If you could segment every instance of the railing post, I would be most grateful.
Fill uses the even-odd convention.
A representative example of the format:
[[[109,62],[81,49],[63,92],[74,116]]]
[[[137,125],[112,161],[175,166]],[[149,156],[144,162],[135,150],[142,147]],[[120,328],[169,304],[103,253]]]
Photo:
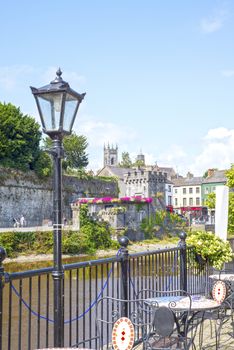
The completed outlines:
[[[4,268],[2,264],[2,263],[6,257],[7,256],[6,252],[4,248],[0,247],[0,350],[2,350],[2,333],[3,313],[3,296],[4,278]]]
[[[186,239],[187,235],[185,232],[181,232],[179,235],[180,239],[178,246],[180,249],[180,288],[185,291],[187,291],[187,260],[186,243]]]
[[[127,247],[129,243],[129,241],[128,237],[124,236],[123,236],[118,239],[118,240],[121,246],[120,258],[121,258],[121,285],[121,299],[128,301],[129,299],[129,292],[128,288],[129,284],[129,253]],[[128,317],[128,302],[124,302],[126,303],[123,303],[122,312],[122,316],[124,317]]]

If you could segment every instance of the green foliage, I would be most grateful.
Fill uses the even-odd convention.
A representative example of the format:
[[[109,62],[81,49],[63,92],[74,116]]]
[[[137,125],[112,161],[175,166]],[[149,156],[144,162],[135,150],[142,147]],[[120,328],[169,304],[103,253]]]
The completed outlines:
[[[138,167],[139,168],[145,166],[145,164],[143,160],[136,160],[133,165],[134,167]]]
[[[234,233],[234,193],[230,191],[229,194],[229,201],[228,220],[228,233],[230,234]],[[226,170],[227,184],[230,188],[234,188],[234,164],[233,163],[231,167],[227,172]],[[212,209],[216,208],[215,207],[216,195],[214,192],[207,194],[207,198],[204,204],[209,208]]]
[[[229,203],[228,222],[228,230],[229,234],[233,234],[234,232],[234,194],[231,190],[229,193]],[[227,172],[226,170],[227,184],[230,189],[234,189],[234,164],[232,164],[230,169]]]
[[[91,218],[88,215],[88,206],[87,204],[83,204],[80,209],[80,232],[83,237],[89,242],[90,242],[90,247],[94,249],[103,248],[109,248],[111,245],[111,231],[108,224],[105,222],[99,222],[95,221]]]
[[[33,247],[35,252],[39,254],[43,254],[52,253],[53,251],[53,232],[51,231],[43,231],[41,232],[37,232],[35,233],[36,237],[35,242]]]
[[[171,213],[165,210],[157,210],[154,215],[150,215],[150,217],[149,218],[145,218],[142,220],[141,227],[142,231],[145,233],[145,237],[146,239],[156,237],[154,236],[158,236],[169,237],[175,235],[182,230],[185,230],[186,226],[186,224],[177,214]]]
[[[37,159],[35,164],[35,168],[34,169],[39,178],[45,178],[51,175],[52,173],[52,163],[50,157],[46,152],[42,151],[40,151]]]
[[[88,155],[86,154],[86,150],[88,146],[87,138],[85,136],[81,135],[76,135],[75,133],[72,133],[72,134],[64,137],[63,142],[64,151],[63,168],[64,169],[71,172],[75,170],[77,170],[82,171],[88,164]],[[50,149],[52,146],[52,140],[48,137],[44,139],[44,143],[43,148],[46,149]],[[72,175],[74,175],[75,174],[73,172]],[[78,175],[77,172],[75,175]],[[81,173],[85,174],[85,172]]]
[[[34,251],[34,246],[36,239],[36,233],[32,232],[11,232],[7,233],[2,233],[0,236],[0,246],[4,247],[6,250],[8,258],[9,257],[14,257],[21,253],[24,253],[25,251],[29,253]]]
[[[77,231],[63,231],[62,240],[62,250],[63,254],[93,254],[98,249],[104,249],[109,248],[118,249],[119,245],[118,242],[112,241],[110,231],[106,224],[107,223],[95,223],[88,220],[87,221],[79,232]],[[53,231],[39,231],[37,232],[15,232],[1,233],[0,238],[0,245],[6,249],[7,255],[10,258],[16,257],[21,254],[27,255],[30,254],[51,254],[53,251]]]
[[[5,167],[16,168],[25,171],[30,170],[34,170],[36,162],[39,156],[40,151],[39,144],[41,136],[40,127],[38,123],[31,117],[21,113],[20,109],[10,104],[0,103],[0,164]]]
[[[63,166],[65,169],[70,168],[81,169],[85,168],[88,164],[88,154],[87,156],[86,151],[88,144],[87,139],[85,136],[81,135],[76,135],[74,132],[70,135],[65,137],[63,142],[65,153],[65,158],[63,162]]]
[[[234,164],[232,164],[230,169],[226,171],[225,176],[226,174],[227,180],[227,186],[231,187],[229,188],[234,188]]]
[[[63,254],[79,254],[83,253],[90,254],[94,253],[95,250],[87,239],[83,233],[75,231],[76,232],[72,231],[68,232],[66,230],[63,235],[63,241],[62,246],[63,250]]]
[[[130,168],[134,165],[133,164],[131,160],[130,156],[128,152],[122,152],[122,159],[120,163],[119,164],[120,167],[126,168]]]
[[[212,232],[199,231],[193,232],[188,236],[186,241],[188,246],[194,247],[196,253],[201,256],[204,260],[208,261],[214,268],[218,269],[222,269],[224,263],[232,261],[234,256],[229,242],[226,242],[216,236]]]
[[[135,205],[137,212],[141,211],[145,206],[145,203],[136,203]]]
[[[214,209],[215,208],[216,194],[213,192],[212,192],[208,194],[204,204],[206,206],[210,209]]]
[[[229,192],[229,202],[228,219],[228,232],[229,234],[233,234],[234,232],[234,194],[233,192]]]
[[[4,248],[6,250],[8,258],[9,257],[14,257],[17,253],[16,249],[17,247],[16,242],[14,236],[15,235],[11,232],[7,233],[1,233],[0,236],[0,246]]]

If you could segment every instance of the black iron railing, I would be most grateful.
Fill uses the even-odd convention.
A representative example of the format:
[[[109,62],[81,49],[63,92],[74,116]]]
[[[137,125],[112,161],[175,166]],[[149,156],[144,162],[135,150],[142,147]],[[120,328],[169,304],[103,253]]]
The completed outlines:
[[[123,304],[122,317],[129,313],[127,300],[134,300],[141,289],[147,288],[160,291],[165,290],[185,289],[192,293],[196,292],[201,285],[207,278],[208,265],[200,266],[191,260],[192,249],[186,247],[185,238],[182,234],[179,247],[173,248],[129,254],[127,248],[127,240],[121,240],[122,248],[113,258],[102,259],[85,262],[64,265],[63,295],[64,321],[64,345],[70,347],[78,345],[98,349],[97,334],[95,319],[95,308],[98,301],[101,297],[108,296],[114,298],[120,298],[127,301]],[[52,274],[53,268],[48,268],[9,274],[3,270],[0,260],[0,350],[26,350],[53,347],[53,329],[54,325],[53,314],[53,287]],[[102,319],[108,316],[110,310],[104,309],[100,311]],[[110,339],[111,333],[105,336]]]

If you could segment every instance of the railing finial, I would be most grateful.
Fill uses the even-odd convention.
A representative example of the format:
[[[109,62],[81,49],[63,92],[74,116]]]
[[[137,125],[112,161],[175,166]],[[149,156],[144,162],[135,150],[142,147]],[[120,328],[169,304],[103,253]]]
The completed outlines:
[[[6,250],[2,247],[0,247],[0,266],[1,264],[5,259],[7,256]]]
[[[125,236],[122,236],[118,238],[119,244],[122,246],[120,247],[126,248],[128,246],[129,242],[129,238]]]

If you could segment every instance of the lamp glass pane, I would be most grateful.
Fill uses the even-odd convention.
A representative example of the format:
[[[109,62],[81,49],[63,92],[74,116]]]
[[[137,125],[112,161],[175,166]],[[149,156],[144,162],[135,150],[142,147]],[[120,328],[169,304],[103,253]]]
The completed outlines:
[[[58,130],[60,125],[60,118],[61,114],[62,100],[63,94],[61,93],[49,93],[47,94],[43,94],[38,96],[38,99],[43,117],[46,130]]]
[[[70,134],[73,125],[73,121],[75,117],[75,113],[77,110],[77,106],[79,103],[79,101],[71,95],[67,93],[66,98],[64,114],[63,126],[64,130],[69,132]]]

